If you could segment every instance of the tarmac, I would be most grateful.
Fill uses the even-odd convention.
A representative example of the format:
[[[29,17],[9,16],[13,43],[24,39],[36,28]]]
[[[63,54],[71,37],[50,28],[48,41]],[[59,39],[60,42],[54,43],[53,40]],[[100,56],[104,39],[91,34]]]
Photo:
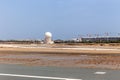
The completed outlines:
[[[10,64],[0,64],[0,80],[120,80],[120,70],[103,69],[99,69],[85,68],[71,68],[55,67],[49,67],[33,66],[24,65]]]

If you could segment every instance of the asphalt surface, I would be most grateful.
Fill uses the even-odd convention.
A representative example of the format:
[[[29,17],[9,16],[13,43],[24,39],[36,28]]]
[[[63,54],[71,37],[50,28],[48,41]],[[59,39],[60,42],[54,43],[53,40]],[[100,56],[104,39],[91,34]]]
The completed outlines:
[[[96,69],[80,68],[68,68],[52,67],[47,67],[35,66],[21,65],[5,64],[0,64],[0,80],[120,80],[120,70],[116,70],[102,69]]]

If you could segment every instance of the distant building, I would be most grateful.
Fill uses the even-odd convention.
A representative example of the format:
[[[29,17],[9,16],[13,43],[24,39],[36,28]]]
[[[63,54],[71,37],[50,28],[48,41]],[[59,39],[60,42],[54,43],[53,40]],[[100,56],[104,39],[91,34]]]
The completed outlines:
[[[53,42],[57,43],[64,43],[64,40],[58,39]]]
[[[120,37],[102,37],[98,38],[82,38],[82,42],[119,42],[120,41]]]
[[[82,38],[73,38],[72,41],[77,42],[82,42]]]
[[[54,42],[52,40],[52,33],[50,32],[46,32],[45,35],[44,43],[47,44],[53,44]]]

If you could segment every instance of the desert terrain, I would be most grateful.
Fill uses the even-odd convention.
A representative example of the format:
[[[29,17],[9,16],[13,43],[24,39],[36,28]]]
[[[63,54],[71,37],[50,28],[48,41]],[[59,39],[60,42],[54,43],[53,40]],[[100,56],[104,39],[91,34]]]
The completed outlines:
[[[88,44],[72,45],[60,44],[47,45],[43,44],[23,44],[0,44],[0,63],[3,64],[17,64],[33,66],[37,65],[38,66],[49,66],[66,67],[78,67],[95,68],[99,68],[116,69],[120,69],[120,47],[118,43],[117,45],[115,44],[96,44],[92,45]]]

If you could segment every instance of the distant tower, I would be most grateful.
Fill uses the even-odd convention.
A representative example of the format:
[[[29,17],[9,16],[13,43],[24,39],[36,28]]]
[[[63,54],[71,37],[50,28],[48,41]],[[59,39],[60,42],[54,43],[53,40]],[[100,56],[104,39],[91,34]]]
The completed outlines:
[[[52,33],[50,32],[45,32],[45,36],[44,43],[47,44],[53,44],[54,42],[52,40]]]

